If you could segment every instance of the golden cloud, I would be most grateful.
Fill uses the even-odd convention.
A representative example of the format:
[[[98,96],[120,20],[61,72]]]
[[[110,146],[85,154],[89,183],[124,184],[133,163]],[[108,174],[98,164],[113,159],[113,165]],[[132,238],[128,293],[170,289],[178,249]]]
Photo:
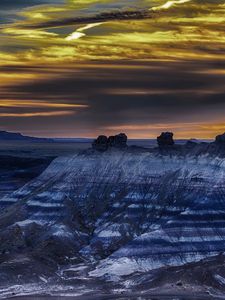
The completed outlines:
[[[14,43],[27,48],[15,53],[0,53],[0,64],[12,62],[33,64],[42,62],[46,63],[87,61],[94,60],[113,60],[130,59],[153,60],[184,60],[207,59],[225,59],[225,45],[224,28],[225,20],[225,5],[220,3],[205,2],[200,4],[197,0],[186,0],[154,1],[155,6],[146,9],[154,12],[150,19],[144,19],[125,21],[112,20],[103,14],[103,22],[87,23],[68,34],[68,30],[61,31],[38,28],[38,24],[47,20],[58,22],[56,27],[66,28],[73,25],[63,23],[62,15],[69,20],[71,16],[83,14],[82,8],[91,8],[98,1],[69,1],[64,5],[54,6],[39,6],[19,12],[25,19],[3,27],[1,41],[9,45]],[[140,11],[150,3],[143,1],[140,5]],[[103,1],[106,10],[108,1]],[[25,24],[27,28],[20,27]],[[121,16],[124,10],[121,9]]]
[[[0,117],[10,117],[17,118],[38,117],[47,117],[60,116],[71,115],[76,113],[72,111],[49,111],[47,112],[41,112],[23,113],[8,113],[0,112]]]
[[[27,108],[25,107],[40,108],[82,108],[87,108],[88,106],[88,105],[72,103],[66,103],[48,102],[37,100],[26,100],[28,101],[22,100],[2,100],[4,101],[0,102],[0,107],[22,107]]]

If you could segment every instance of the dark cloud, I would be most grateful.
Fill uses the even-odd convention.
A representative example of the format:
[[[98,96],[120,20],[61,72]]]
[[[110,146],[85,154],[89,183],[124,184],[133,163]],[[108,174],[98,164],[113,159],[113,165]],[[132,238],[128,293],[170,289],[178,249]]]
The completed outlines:
[[[4,20],[13,22],[8,26],[2,26],[1,31],[0,59],[2,65],[10,62],[15,65],[1,67],[0,98],[0,113],[0,127],[25,132],[29,129],[32,134],[81,136],[94,135],[113,127],[124,126],[164,124],[214,122],[222,120],[225,107],[224,38],[224,0],[194,0],[162,10],[149,10],[151,5],[164,4],[168,1],[98,1],[79,1],[67,2],[61,6],[54,6],[64,1],[51,0],[0,0],[0,19],[4,13]],[[71,105],[76,103],[88,106],[81,109]],[[53,3],[47,6],[33,7],[33,5]],[[92,23],[103,23],[109,22],[101,26],[92,26]],[[89,24],[89,26],[70,26],[78,24]],[[33,105],[45,101],[45,105]],[[130,61],[137,58],[138,62]],[[81,61],[86,63],[81,65]]]
[[[222,117],[225,107],[225,94],[224,83],[225,75],[212,71],[219,67],[215,64],[205,63],[148,63],[136,65],[133,62],[119,65],[110,64],[105,66],[101,64],[90,66],[77,66],[75,71],[71,68],[52,71],[36,68],[31,71],[51,76],[50,78],[8,87],[5,93],[0,94],[2,98],[13,98],[19,102],[25,99],[39,101],[47,100],[53,103],[74,103],[87,104],[89,108],[78,111],[73,115],[57,117],[25,119],[14,119],[13,126],[10,120],[4,119],[4,124],[16,128],[24,128],[29,125],[34,131],[45,127],[55,135],[62,130],[71,135],[78,136],[94,134],[106,128],[126,124],[147,124],[183,122],[196,122],[213,121]],[[21,112],[21,108],[14,108],[14,112]],[[35,112],[36,108],[30,108],[28,112]],[[10,67],[5,67],[4,71],[10,70]],[[58,71],[58,77],[52,76]],[[0,125],[4,125],[2,118]]]
[[[74,10],[75,17],[63,18],[58,17],[57,19],[33,24],[34,23],[25,24],[20,27],[30,29],[48,28],[74,25],[79,24],[93,23],[104,22],[116,21],[120,20],[122,21],[150,19],[159,16],[162,12],[166,15],[177,17],[178,15],[190,18],[196,17],[202,14],[209,14],[213,10],[217,8],[219,4],[224,4],[224,0],[217,0],[213,1],[209,0],[204,1],[200,0],[192,0],[190,3],[181,5],[173,6],[168,10],[152,10],[152,6],[148,7],[136,9],[131,6],[128,10],[125,4],[121,5],[119,4],[114,4],[116,8],[111,7],[110,3],[106,6],[97,5],[98,9],[97,10],[90,7],[86,10],[80,9],[78,17],[76,14],[76,10]],[[155,4],[156,7],[161,5]],[[93,13],[90,12],[93,10]]]
[[[20,27],[23,28],[35,29],[42,28],[46,28],[57,27],[74,25],[79,24],[93,23],[106,22],[124,20],[138,20],[143,19],[152,18],[154,12],[147,10],[137,10],[131,11],[117,10],[119,11],[105,12],[101,13],[87,16],[83,16],[65,19],[53,20],[46,22],[45,22],[34,24],[21,25]]]

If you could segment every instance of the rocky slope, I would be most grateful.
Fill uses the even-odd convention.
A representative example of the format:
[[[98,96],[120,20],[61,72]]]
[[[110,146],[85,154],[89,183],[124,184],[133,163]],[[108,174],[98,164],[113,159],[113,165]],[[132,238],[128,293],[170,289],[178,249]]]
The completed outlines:
[[[122,283],[126,285],[127,279],[137,275],[144,280],[148,280],[149,286],[154,287],[150,279],[157,270],[175,268],[185,268],[191,263],[200,265],[202,260],[221,256],[225,249],[225,162],[222,149],[214,145],[189,145],[179,148],[146,150],[141,148],[111,149],[102,153],[92,150],[84,151],[72,156],[56,158],[42,174],[9,196],[3,197],[0,203],[8,207],[2,212],[0,219],[0,261],[1,281],[3,285],[8,281],[29,280],[26,271],[28,266],[34,266],[33,278],[47,278],[58,276],[59,280],[75,278],[80,280],[84,277],[92,282],[112,280],[116,286]],[[221,291],[225,285],[225,274],[222,270],[219,274],[213,273]],[[7,266],[17,263],[17,271],[7,276]],[[135,280],[135,287],[139,284]],[[43,263],[46,267],[43,271]]]
[[[44,171],[50,163],[55,157],[27,157],[26,155],[21,157],[17,156],[4,155],[0,155],[0,200],[3,196],[8,195],[14,191],[22,187],[26,183],[32,179],[36,177]],[[1,209],[5,207],[5,204],[8,205],[7,202],[0,201],[0,207]]]

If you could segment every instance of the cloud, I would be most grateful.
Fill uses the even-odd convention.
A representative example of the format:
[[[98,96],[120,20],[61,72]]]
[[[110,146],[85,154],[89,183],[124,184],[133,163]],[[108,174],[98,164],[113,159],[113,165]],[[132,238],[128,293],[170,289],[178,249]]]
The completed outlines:
[[[57,4],[65,2],[62,0],[22,0],[24,1],[18,0],[1,0],[0,5],[0,9],[4,9],[7,10],[12,9],[10,10],[15,10],[27,7],[31,7],[37,5],[44,4],[57,3],[59,3]]]
[[[93,24],[89,24],[83,27],[79,28],[74,32],[66,37],[65,40],[68,41],[76,40],[86,35],[84,32],[87,30],[97,26],[99,26],[103,23],[95,23]]]
[[[121,21],[138,20],[149,19],[155,17],[156,12],[167,10],[179,5],[188,3],[193,0],[172,0],[166,2],[162,5],[154,6],[150,8],[134,9],[125,10],[127,9],[119,9],[107,12],[108,11],[98,13],[85,15],[76,17],[60,19],[56,20],[49,20],[41,22],[26,24],[20,26],[23,28],[34,29],[38,29],[67,26],[79,24],[100,23],[116,21]]]
[[[47,112],[42,112],[24,113],[1,113],[0,111],[0,117],[7,117],[14,118],[25,118],[30,117],[28,118],[39,117],[47,117],[58,116],[56,117],[62,116],[74,114],[74,112],[70,111],[49,111]]]
[[[217,134],[225,132],[225,123],[214,123],[210,122],[200,123],[192,123],[194,122],[186,123],[168,123],[137,125],[131,125],[129,124],[121,126],[114,126],[107,128],[109,131],[116,132],[121,131],[125,132],[129,135],[138,134],[139,138],[156,138],[160,133],[166,129],[175,133],[175,139],[184,138],[188,139],[192,138],[196,138],[203,139],[201,138],[210,139],[214,139]]]
[[[100,4],[89,0],[82,3],[74,1],[67,2],[63,5],[41,5],[19,11],[19,20],[2,27],[0,57],[9,58],[0,60],[0,64],[13,63],[41,64],[46,63],[76,62],[92,60],[120,60],[125,59],[158,60],[173,60],[224,59],[225,41],[224,36],[225,9],[224,0],[206,1],[190,0],[151,1],[143,0],[138,2],[134,1],[130,4],[126,1],[115,3],[106,0]]]
[[[34,68],[33,72],[39,73],[34,81],[29,81],[5,87],[5,93],[0,95],[1,104],[5,98],[14,99],[11,107],[4,107],[4,114],[12,114],[10,119],[14,116],[13,123],[4,117],[4,126],[8,126],[12,130],[18,128],[24,130],[28,127],[35,132],[48,128],[48,134],[56,136],[62,131],[62,135],[73,136],[94,136],[101,133],[113,134],[121,130],[127,131],[130,137],[146,137],[154,136],[167,127],[175,132],[179,137],[210,137],[220,132],[218,128],[210,131],[198,125],[216,124],[220,119],[222,124],[225,106],[224,98],[225,94],[224,82],[225,74],[219,71],[225,69],[223,64],[217,65],[213,62],[181,62],[177,63],[165,62],[137,62],[131,61],[118,63],[113,62],[106,65],[102,63],[84,64],[73,66],[62,66],[61,69],[52,67],[51,71],[45,79],[41,79],[42,72],[46,72],[45,68]],[[59,111],[60,123],[57,115],[49,115],[44,118],[40,114],[34,115],[40,112],[46,113],[46,109],[53,111]],[[61,110],[71,112],[62,116]],[[14,67],[19,73],[19,66]],[[0,120],[0,126],[3,125],[3,121]],[[12,66],[10,71],[15,72]],[[57,73],[57,77],[53,74]]]
[[[147,10],[125,11],[120,11],[106,12],[105,12],[88,16],[83,16],[65,19],[54,20],[50,20],[50,21],[31,24],[26,24],[26,23],[19,26],[20,28],[31,29],[39,29],[50,28],[66,26],[83,24],[94,23],[99,23],[116,21],[131,20],[140,20],[144,19],[151,18],[153,12],[148,10]]]
[[[25,108],[29,107],[36,108],[76,108],[87,108],[88,106],[88,105],[72,103],[58,103],[42,101],[43,100],[38,101],[38,102],[34,100],[2,100],[4,101],[0,102],[0,108],[3,107],[21,107]]]
[[[1,29],[4,34],[3,41],[4,46],[11,50],[6,52],[1,51],[1,56],[12,55],[11,61],[20,62],[36,63],[72,62],[92,60],[116,60],[120,59],[167,60],[224,59],[225,40],[223,35],[225,18],[225,7],[222,1],[176,0],[171,0],[149,7],[149,2],[143,1],[144,5],[129,6],[122,2],[113,6],[110,1],[99,7],[91,1],[84,2],[85,9],[69,4],[57,6],[39,6],[24,10],[19,14],[24,18]],[[18,48],[16,52],[10,53],[14,42]]]
[[[213,132],[195,124],[223,124],[222,120],[225,107],[224,98],[225,40],[224,36],[225,12],[225,0],[194,0],[190,1],[178,0],[169,1],[165,0],[103,1],[89,0],[60,2],[55,1],[35,6],[32,0],[30,7],[21,8],[12,0],[15,10],[7,9],[11,22],[0,26],[0,84],[1,88],[0,99],[0,113],[8,117],[0,118],[0,126],[7,126],[12,130],[29,130],[55,135],[86,136],[93,136],[103,132],[108,133],[126,127],[130,136],[149,136],[158,133],[160,123],[173,129],[181,136],[187,136],[195,131],[199,135],[209,136]],[[71,113],[58,115],[62,111]],[[213,130],[219,130],[217,125]],[[23,1],[28,4],[28,0]],[[80,105],[85,107],[75,107]]]

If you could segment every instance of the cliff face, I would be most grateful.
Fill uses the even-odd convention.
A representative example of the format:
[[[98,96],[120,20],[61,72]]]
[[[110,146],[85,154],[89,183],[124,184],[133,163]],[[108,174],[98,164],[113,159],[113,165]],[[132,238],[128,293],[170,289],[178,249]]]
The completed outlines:
[[[225,250],[225,193],[224,189],[225,169],[225,159],[207,154],[195,156],[191,155],[180,156],[175,154],[167,154],[161,155],[157,152],[150,153],[145,151],[114,150],[101,153],[88,151],[69,157],[56,158],[42,174],[11,195],[1,199],[1,206],[9,206],[2,214],[0,220],[0,249],[3,261],[5,256],[12,257],[20,253],[36,258],[61,264],[70,264],[75,262],[92,262],[88,275],[92,277],[129,275],[138,272],[145,272],[166,266],[179,266],[219,254]]]

